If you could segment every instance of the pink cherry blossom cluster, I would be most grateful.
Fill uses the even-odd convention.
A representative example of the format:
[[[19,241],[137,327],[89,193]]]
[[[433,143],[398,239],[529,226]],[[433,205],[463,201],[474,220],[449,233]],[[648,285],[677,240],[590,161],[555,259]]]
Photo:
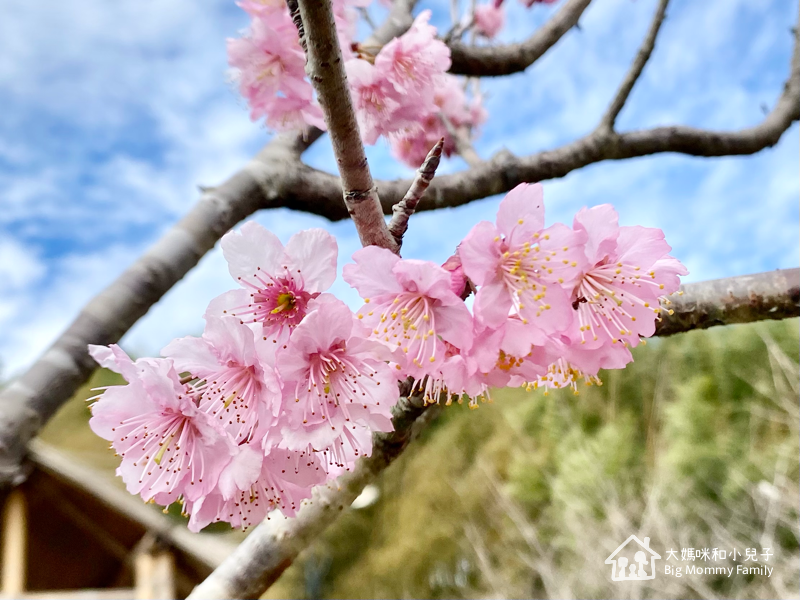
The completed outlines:
[[[284,247],[275,235],[253,221],[222,237],[221,248],[238,288],[213,299],[206,310],[203,336],[175,339],[162,350],[162,358],[131,359],[117,346],[89,346],[97,363],[122,375],[129,384],[106,388],[93,404],[90,425],[122,457],[118,472],[132,493],[163,506],[180,501],[193,531],[220,520],[242,528],[259,522],[275,508],[290,517],[312,493],[312,488],[352,468],[357,458],[371,454],[373,432],[392,432],[391,410],[399,398],[398,380],[412,379],[414,389],[428,402],[468,401],[471,408],[488,399],[490,388],[512,386],[578,389],[579,382],[596,383],[599,369],[623,368],[632,358],[629,348],[653,333],[666,296],[679,290],[679,276],[687,273],[658,229],[619,226],[617,213],[609,204],[579,211],[571,228],[559,223],[545,228],[542,186],[521,184],[502,199],[495,223],[477,223],[445,265],[403,258],[374,245],[358,250],[343,270],[343,279],[357,290],[365,303],[356,313],[327,292],[336,277],[338,248],[334,237],[319,228],[297,233]],[[472,313],[462,298],[475,291]]]
[[[362,138],[365,144],[374,144],[382,136],[388,139],[394,155],[412,167],[418,167],[432,145],[442,137],[446,139],[444,153],[449,157],[456,149],[447,127],[473,129],[486,120],[479,93],[468,99],[461,80],[446,73],[450,66],[450,50],[437,36],[437,29],[429,23],[431,10],[422,11],[407,32],[379,48],[353,42],[356,17],[355,7],[366,7],[370,0],[334,0],[334,11],[349,84]],[[249,102],[252,120],[264,118],[268,127],[277,130],[297,128],[306,124],[325,129],[323,117],[310,83],[305,77],[305,56],[285,2],[281,0],[247,0],[239,4],[251,16],[251,26],[242,38],[228,40],[229,63],[235,70],[241,95]]]

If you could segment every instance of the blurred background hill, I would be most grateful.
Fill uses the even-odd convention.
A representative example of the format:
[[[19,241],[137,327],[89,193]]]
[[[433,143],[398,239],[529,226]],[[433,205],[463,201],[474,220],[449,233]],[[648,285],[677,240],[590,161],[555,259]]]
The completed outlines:
[[[798,522],[799,387],[800,321],[794,320],[719,328],[651,341],[635,350],[635,362],[624,371],[601,372],[604,385],[583,388],[578,396],[565,389],[557,392],[502,390],[476,412],[455,404],[447,409],[362,498],[361,507],[346,514],[291,567],[266,595],[272,598],[468,598],[533,597],[776,598],[799,597],[800,529]],[[112,475],[118,459],[89,429],[85,399],[97,394],[90,389],[121,382],[115,374],[99,369],[88,385],[51,420],[40,437]],[[651,538],[650,546],[662,555],[656,580],[612,583],[605,558],[631,534]],[[725,561],[668,560],[667,550],[724,548],[728,550]],[[663,575],[663,564],[677,566],[734,566],[734,575]],[[747,548],[757,548],[759,564],[775,568],[771,575],[736,575]],[[761,556],[762,548],[772,549],[768,563]],[[729,557],[733,548],[741,554],[735,563]]]

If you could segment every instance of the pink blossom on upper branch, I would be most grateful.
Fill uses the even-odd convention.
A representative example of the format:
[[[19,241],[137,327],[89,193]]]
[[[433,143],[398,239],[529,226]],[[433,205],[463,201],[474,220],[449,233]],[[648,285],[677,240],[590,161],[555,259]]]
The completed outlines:
[[[426,375],[435,375],[446,354],[446,342],[462,352],[472,346],[472,318],[463,301],[452,291],[450,274],[434,263],[417,260],[404,260],[386,249],[370,246],[353,253],[354,264],[345,265],[342,276],[366,301],[357,314],[371,330],[372,337],[394,351],[400,374],[420,379]]]
[[[435,88],[433,100],[434,106],[433,110],[425,115],[421,122],[421,127],[402,131],[389,137],[392,152],[394,156],[408,165],[415,168],[422,164],[430,148],[441,138],[445,139],[443,154],[448,157],[456,153],[456,143],[442,120],[444,116],[456,129],[465,128],[473,131],[486,120],[487,114],[481,103],[481,97],[474,97],[468,101],[461,80],[447,73],[439,79]]]
[[[223,431],[217,427],[210,416],[198,409],[193,399],[193,390],[181,383],[171,361],[167,359],[140,359],[134,362],[116,344],[109,347],[89,345],[89,352],[101,366],[121,374],[129,385],[108,387],[91,407],[90,427],[99,436],[110,441],[112,447],[122,458],[117,474],[122,478],[131,494],[140,494],[145,501],[152,499],[164,504],[170,504],[182,495],[193,500],[210,493],[216,485],[221,471],[230,461],[234,448]]]
[[[492,2],[477,6],[474,13],[475,27],[477,32],[481,35],[489,39],[494,38],[504,26],[505,22],[505,16],[503,7]]]
[[[374,65],[367,60],[355,58],[347,61],[345,65],[361,134],[365,143],[374,144],[379,136],[417,131],[421,128],[426,117],[435,111],[434,94],[451,63],[449,47],[436,38],[436,29],[428,23],[431,11],[423,11],[415,20],[411,28],[404,34],[387,43],[374,58]]]
[[[498,210],[496,224],[481,222],[474,227],[459,247],[459,254],[466,274],[479,288],[475,301],[475,314],[480,324],[492,328],[500,327],[510,315],[517,316],[530,332],[532,343],[540,343],[543,336],[566,330],[572,324],[573,314],[570,293],[586,261],[583,247],[586,233],[575,232],[560,223],[544,229],[544,207],[541,184],[520,184],[503,199]]]
[[[432,12],[426,9],[417,17],[409,30],[404,34],[392,40],[383,47],[375,58],[375,66],[392,84],[397,91],[404,95],[404,102],[430,104],[433,98],[434,88],[440,77],[446,73],[451,64],[449,48],[441,41],[436,38],[437,29],[428,23]]]
[[[278,368],[284,383],[284,404],[280,446],[302,451],[309,447],[323,454],[326,467],[348,468],[356,457],[371,453],[371,431],[392,431],[391,410],[398,398],[396,376],[385,361],[391,357],[383,346],[367,338],[369,332],[340,300],[321,303],[316,311],[308,315],[292,334],[286,349],[278,355]]]
[[[415,114],[405,115],[401,109],[402,98],[383,72],[365,60],[352,59],[344,63],[353,100],[353,104],[363,141],[367,144],[374,144],[381,135],[386,135],[402,129],[416,126]]]
[[[299,42],[297,30],[292,22],[285,4],[277,8],[270,4],[247,2],[246,6],[251,10],[253,19],[250,29],[244,37],[228,40],[229,65],[237,70],[240,93],[250,104],[252,121],[265,117],[269,125],[275,129],[295,128],[303,121],[325,129],[321,111],[313,98],[313,90],[309,81],[305,80],[305,55]],[[254,6],[265,7],[260,11],[256,11]]]
[[[590,349],[620,342],[636,346],[641,337],[650,337],[655,331],[655,322],[662,309],[659,299],[678,290],[679,276],[689,273],[681,263],[669,256],[671,247],[666,243],[662,230],[642,227],[619,227],[617,214],[611,205],[606,204],[588,209],[584,208],[575,217],[574,228],[587,234],[586,253],[587,263],[573,293],[573,299],[577,312],[577,330],[572,333],[572,340]]]
[[[322,229],[310,229],[294,234],[285,247],[276,236],[259,224],[251,221],[243,225],[239,231],[232,231],[223,236],[221,245],[231,276],[244,288],[226,293],[211,301],[207,314],[216,316],[229,315],[238,317],[243,322],[262,325],[264,335],[275,340],[285,330],[296,326],[311,309],[319,295],[329,288],[335,280],[338,248],[335,238]]]

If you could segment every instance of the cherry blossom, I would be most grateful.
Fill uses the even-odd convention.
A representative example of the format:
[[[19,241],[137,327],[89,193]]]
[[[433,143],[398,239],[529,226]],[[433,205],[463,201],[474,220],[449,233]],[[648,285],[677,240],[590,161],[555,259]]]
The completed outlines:
[[[589,348],[596,348],[606,344],[627,343],[635,347],[641,337],[650,337],[655,331],[655,322],[661,310],[660,298],[677,290],[679,283],[678,275],[685,275],[689,272],[676,260],[668,255],[672,248],[666,243],[662,230],[642,227],[619,227],[617,214],[611,205],[606,204],[589,209],[582,209],[575,217],[574,228],[587,234],[586,253],[587,263],[574,291],[573,303],[576,308],[578,331],[572,334],[573,340]]]
[[[207,314],[216,316],[229,315],[237,317],[243,322],[262,325],[264,335],[275,340],[284,330],[296,327],[313,307],[316,300],[335,280],[338,249],[335,238],[322,229],[310,229],[294,234],[285,247],[275,235],[256,222],[243,224],[239,231],[231,231],[222,238],[221,245],[231,276],[244,288],[225,293],[211,302]]]
[[[220,473],[230,460],[234,448],[225,434],[215,424],[213,418],[197,408],[193,400],[191,388],[181,384],[172,362],[167,359],[140,359],[134,362],[116,344],[109,347],[89,345],[89,352],[101,366],[121,374],[129,385],[108,387],[92,404],[90,426],[97,435],[111,442],[111,447],[122,457],[118,472],[131,494],[140,494],[144,500],[156,499],[166,505],[182,496],[194,500],[209,493],[216,485]]]
[[[324,302],[293,331],[287,347],[278,357],[278,367],[284,382],[284,414],[281,443],[290,449],[303,450],[310,446],[315,450],[325,452],[326,466],[342,466],[353,461],[346,459],[347,447],[357,456],[369,455],[371,448],[370,431],[391,431],[391,409],[398,399],[396,376],[385,361],[391,357],[381,344],[367,338],[369,332],[341,301]]]
[[[438,79],[434,91],[433,101],[434,109],[419,120],[422,126],[405,130],[389,136],[390,145],[394,156],[408,165],[415,168],[422,164],[430,148],[441,138],[445,139],[443,154],[448,157],[456,153],[456,143],[442,119],[446,119],[456,129],[467,129],[474,132],[486,119],[487,115],[481,104],[482,100],[480,96],[475,96],[468,101],[461,80],[451,75],[444,75]]]
[[[499,207],[496,224],[483,221],[475,226],[458,248],[465,272],[471,281],[480,287],[475,300],[475,317],[487,327],[500,327],[510,314],[517,316],[535,332],[550,334],[566,330],[572,322],[573,312],[569,295],[564,289],[571,290],[586,261],[583,248],[585,233],[575,232],[560,223],[544,229],[544,208],[541,184],[521,184],[506,195]]]
[[[234,317],[221,317],[207,316],[205,330],[201,339],[190,336],[174,340],[161,351],[164,356],[171,358],[178,372],[189,373],[194,380],[191,385],[200,409],[215,418],[221,427],[226,429],[237,444],[262,438],[279,415],[281,403],[281,390],[277,375],[274,370],[276,344],[254,333],[252,329]]]
[[[244,529],[259,523],[274,510],[279,510],[287,517],[293,517],[303,501],[311,497],[313,486],[324,483],[326,476],[317,457],[307,452],[295,452],[284,449],[273,449],[267,456],[250,446],[242,446],[240,451],[220,476],[218,489],[194,502],[186,502],[185,511],[190,517],[188,526],[191,531],[198,531],[213,522],[226,521],[233,527]]]
[[[299,41],[297,31],[284,4],[283,9],[274,9],[272,2],[268,4],[249,2],[245,4],[252,12],[253,18],[249,32],[244,37],[228,40],[228,56],[230,66],[236,69],[240,92],[250,105],[252,121],[265,117],[272,128],[280,130],[297,126],[301,120],[324,129],[321,111],[315,103],[311,83],[305,79],[305,56]],[[255,8],[263,7],[262,11]]]
[[[505,22],[505,15],[503,7],[492,2],[485,4],[481,4],[475,8],[474,17],[476,31],[481,35],[489,39],[494,38],[504,26]]]
[[[402,259],[386,249],[370,246],[353,253],[354,264],[344,265],[343,278],[358,291],[365,302],[358,315],[370,329],[372,338],[381,342],[394,351],[401,372],[419,379],[429,374],[436,375],[438,362],[444,361],[446,351],[445,342],[460,350],[468,350],[472,344],[472,317],[461,299],[452,291],[450,274],[436,264],[426,261]]]
[[[444,75],[451,65],[449,48],[441,41],[436,38],[437,29],[429,24],[431,10],[424,10],[414,21],[412,25],[406,33],[393,39],[382,48],[375,58],[375,66],[391,83],[398,92],[403,95],[405,103],[431,105],[434,89],[440,77]]]

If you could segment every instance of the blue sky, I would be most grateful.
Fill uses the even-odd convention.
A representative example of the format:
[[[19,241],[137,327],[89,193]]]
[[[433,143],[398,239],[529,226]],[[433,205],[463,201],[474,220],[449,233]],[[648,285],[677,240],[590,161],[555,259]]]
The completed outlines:
[[[239,169],[269,139],[269,132],[253,122],[226,75],[225,40],[246,25],[246,16],[230,1],[152,0],[80,0],[72,2],[4,0],[0,31],[0,90],[4,116],[0,128],[0,377],[18,373],[57,337],[87,301],[126,268],[200,197],[196,186],[217,184]],[[661,227],[694,281],[798,265],[799,130],[796,123],[776,147],[751,157],[705,159],[665,155],[591,166],[544,185],[549,222],[570,222],[577,209],[609,201],[617,206],[623,223]],[[751,126],[763,119],[762,106],[773,107],[787,74],[798,4],[785,0],[673,0],[652,58],[617,123],[621,130],[679,123],[722,130]],[[644,37],[656,0],[595,0],[574,30],[525,74],[483,82],[490,117],[475,145],[485,159],[503,147],[521,155],[561,145],[593,129]],[[232,286],[221,254],[215,249],[127,334],[122,345],[136,354],[154,354],[173,337],[202,331],[201,315],[208,300]],[[494,217],[499,197],[455,209],[415,215],[404,246],[404,256],[443,261],[476,222]],[[352,225],[278,209],[254,216],[286,241],[295,231],[313,226],[329,229],[340,241],[340,268],[359,245]],[[560,7],[536,6],[528,11],[508,0],[509,20],[502,41],[522,40]],[[375,176],[389,178],[410,174],[392,159],[385,144],[367,150]],[[309,164],[332,171],[335,165],[325,137],[305,156]],[[435,23],[448,28],[448,2],[431,2]],[[333,291],[354,304],[357,296],[339,279]],[[441,170],[455,171],[465,166],[458,160],[445,162]]]

